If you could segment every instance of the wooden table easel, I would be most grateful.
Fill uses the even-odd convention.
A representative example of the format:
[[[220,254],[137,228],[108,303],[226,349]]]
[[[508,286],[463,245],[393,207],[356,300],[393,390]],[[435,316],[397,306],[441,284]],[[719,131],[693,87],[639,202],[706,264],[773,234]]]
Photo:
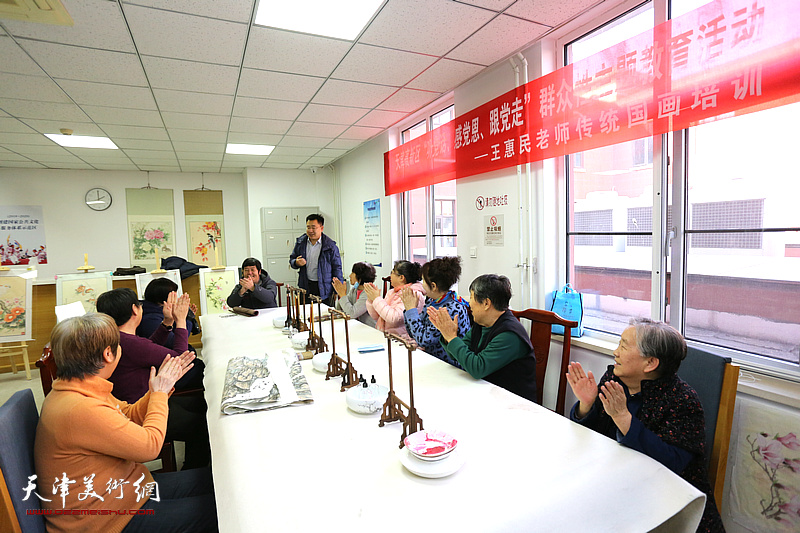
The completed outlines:
[[[23,359],[25,370],[27,380],[31,380],[30,364],[28,358],[28,347],[26,341],[21,341],[17,342],[0,344],[0,356],[9,356],[12,372],[14,375],[18,372],[14,360],[14,356],[21,355]]]
[[[322,299],[315,295],[309,293],[308,297],[310,301],[310,322],[309,320],[310,330],[309,339],[306,348],[306,350],[317,354],[327,350],[327,345],[322,336],[322,332],[321,321],[319,321],[317,329],[315,326],[314,303],[318,303],[318,313],[321,318],[321,305]]]
[[[333,377],[342,376],[342,383],[340,393],[348,389],[359,384],[358,374],[351,362],[349,333],[348,322],[351,317],[343,312],[332,308],[329,309],[331,326],[332,354],[328,364],[328,370],[326,374],[326,381]],[[343,317],[345,328],[347,357],[346,361],[339,357],[335,349],[335,316]]]
[[[306,290],[295,287],[287,286],[287,298],[290,303],[289,305],[294,306],[293,316],[289,327],[295,329],[300,332],[305,331],[309,329],[306,323],[306,315],[305,300]],[[300,308],[302,304],[303,314],[302,320],[300,317]]]
[[[404,448],[404,439],[409,435],[423,429],[423,423],[415,408],[414,402],[412,356],[415,346],[410,342],[394,334],[385,334],[388,346],[389,380],[389,392],[386,401],[383,406],[379,427],[383,427],[386,422],[403,421],[403,431],[400,440],[400,448]],[[408,367],[410,400],[409,405],[399,399],[394,390],[393,385],[392,352],[391,346],[393,340],[406,347],[408,351]],[[403,406],[408,410],[407,414],[403,412]]]

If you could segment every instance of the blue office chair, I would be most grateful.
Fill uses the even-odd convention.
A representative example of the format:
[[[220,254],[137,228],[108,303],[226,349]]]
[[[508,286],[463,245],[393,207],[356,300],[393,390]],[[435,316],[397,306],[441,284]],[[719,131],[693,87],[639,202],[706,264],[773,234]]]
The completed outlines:
[[[694,347],[689,347],[686,359],[682,363],[678,371],[679,377],[693,387],[698,394],[705,414],[706,432],[706,459],[709,475],[709,479],[717,504],[721,505],[725,478],[739,372],[739,366],[731,364],[731,358],[719,356]]]
[[[24,502],[24,489],[28,484],[28,478],[35,473],[33,453],[35,435],[39,417],[32,391],[25,389],[14,394],[4,405],[0,406],[0,530],[24,533],[45,533],[45,521],[42,515],[27,515],[27,509],[37,510],[41,509],[39,499],[33,494]],[[41,484],[37,478],[37,492],[41,493]]]

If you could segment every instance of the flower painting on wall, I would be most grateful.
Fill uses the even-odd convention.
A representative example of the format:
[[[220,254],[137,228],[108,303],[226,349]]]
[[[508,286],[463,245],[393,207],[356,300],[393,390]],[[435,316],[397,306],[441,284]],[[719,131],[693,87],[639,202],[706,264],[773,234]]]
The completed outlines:
[[[223,270],[200,269],[199,273],[200,277],[201,299],[201,314],[205,315],[210,314],[217,314],[230,309],[226,302],[227,298],[231,293],[238,282],[238,268],[234,267],[230,267]]]
[[[199,265],[215,266],[218,264],[225,265],[225,257],[223,239],[223,229],[222,220],[216,220],[207,218],[201,221],[195,220],[187,220],[188,225],[190,256],[189,261]]]
[[[101,294],[112,289],[112,280],[110,271],[96,272],[74,274],[60,275],[56,277],[56,282],[57,296],[56,294],[57,305],[63,305],[75,302],[81,302],[86,313],[95,312],[97,297]]]
[[[9,342],[27,340],[31,338],[29,323],[31,312],[30,308],[32,285],[31,280],[18,276],[1,276],[0,281],[0,342]]]
[[[175,245],[174,222],[173,217],[154,216],[140,217],[129,216],[129,236],[131,248],[131,257],[132,265],[148,262],[155,262],[157,256],[161,259],[175,255]]]

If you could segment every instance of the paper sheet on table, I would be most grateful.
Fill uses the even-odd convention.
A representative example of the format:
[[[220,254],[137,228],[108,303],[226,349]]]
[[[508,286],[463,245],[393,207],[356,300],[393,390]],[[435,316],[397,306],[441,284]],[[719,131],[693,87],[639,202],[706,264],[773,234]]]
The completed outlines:
[[[222,398],[221,411],[225,414],[234,414],[251,411],[273,409],[290,405],[313,402],[313,397],[295,352],[288,350],[271,354],[267,354],[262,358],[238,357],[231,359],[228,364]]]

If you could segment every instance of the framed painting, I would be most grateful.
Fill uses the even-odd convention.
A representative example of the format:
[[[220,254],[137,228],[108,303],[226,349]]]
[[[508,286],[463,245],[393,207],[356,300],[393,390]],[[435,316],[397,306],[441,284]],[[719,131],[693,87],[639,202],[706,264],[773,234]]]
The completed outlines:
[[[205,216],[199,215],[186,216],[187,240],[189,251],[189,261],[198,265],[207,266],[226,265],[224,232],[222,215],[209,215]]]
[[[59,275],[56,276],[56,305],[63,305],[75,302],[81,302],[86,313],[96,312],[96,301],[99,295],[113,288],[112,283],[111,271],[103,271],[101,272],[93,272]]]
[[[238,267],[226,267],[225,270],[200,269],[199,274],[200,278],[201,314],[205,315],[210,314],[217,314],[230,309],[226,302],[227,298],[231,293],[239,280],[239,276]]]
[[[19,276],[1,276],[0,281],[0,343],[26,341],[32,339],[32,279]]]
[[[160,266],[156,264],[156,255],[162,259],[176,254],[174,223],[174,217],[170,215],[165,216],[146,215],[142,216],[128,216],[129,232],[130,254],[131,265],[142,265],[146,264]]]
[[[163,273],[153,273],[149,272],[135,275],[136,285],[138,298],[143,301],[144,297],[144,292],[148,284],[155,279],[165,277],[170,279],[178,285],[177,293],[178,297],[182,295],[182,286],[180,274],[180,270],[176,269],[174,270],[168,270]]]

